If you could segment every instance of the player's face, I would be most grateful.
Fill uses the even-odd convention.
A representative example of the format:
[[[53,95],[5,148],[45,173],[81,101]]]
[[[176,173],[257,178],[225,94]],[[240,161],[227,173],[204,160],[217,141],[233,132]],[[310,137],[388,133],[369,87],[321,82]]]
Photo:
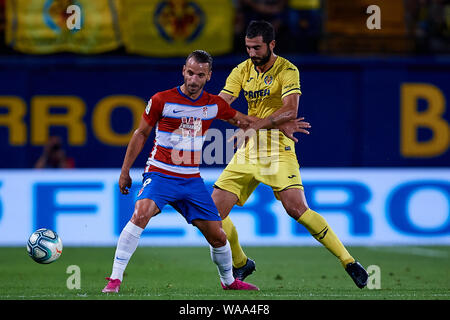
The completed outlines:
[[[183,72],[185,87],[190,95],[195,95],[201,91],[205,85],[208,80],[209,82],[211,75],[211,71],[208,63],[199,63],[192,58],[191,57],[183,67]]]
[[[245,38],[245,42],[246,48],[250,58],[255,66],[260,66],[265,65],[269,61],[272,54],[275,42],[274,40],[268,44],[264,42],[262,36],[258,36],[253,38]]]

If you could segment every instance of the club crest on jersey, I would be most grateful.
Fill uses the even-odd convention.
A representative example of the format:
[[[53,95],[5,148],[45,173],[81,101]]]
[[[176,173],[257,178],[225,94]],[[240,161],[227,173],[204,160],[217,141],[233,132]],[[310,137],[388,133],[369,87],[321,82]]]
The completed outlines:
[[[271,85],[273,81],[273,77],[269,75],[267,75],[264,79],[264,83],[267,85]]]
[[[202,109],[204,119],[205,118],[206,118],[208,114],[208,107],[204,106]]]

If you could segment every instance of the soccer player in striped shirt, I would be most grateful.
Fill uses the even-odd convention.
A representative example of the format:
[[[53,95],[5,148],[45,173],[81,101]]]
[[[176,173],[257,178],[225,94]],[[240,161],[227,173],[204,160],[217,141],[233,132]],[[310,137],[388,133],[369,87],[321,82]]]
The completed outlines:
[[[138,128],[134,133],[128,145],[123,163],[119,180],[120,191],[124,194],[128,194],[132,183],[129,171],[154,127],[156,135],[153,148],[148,159],[143,178],[143,186],[137,196],[134,213],[120,234],[114,258],[112,273],[103,292],[118,292],[122,281],[125,268],[137,247],[140,236],[150,219],[160,213],[168,203],[184,216],[187,222],[197,227],[203,234],[210,245],[211,258],[217,267],[222,287],[226,290],[260,290],[255,286],[234,278],[232,271],[232,259],[231,250],[221,223],[221,218],[214,203],[201,178],[199,169],[202,147],[206,132],[214,119],[221,119],[244,128],[255,120],[233,109],[219,96],[210,94],[202,89],[211,77],[212,58],[206,51],[196,50],[187,57],[183,70],[184,83],[180,86],[154,94],[149,101]],[[299,132],[301,126],[308,123],[292,122],[292,132]]]

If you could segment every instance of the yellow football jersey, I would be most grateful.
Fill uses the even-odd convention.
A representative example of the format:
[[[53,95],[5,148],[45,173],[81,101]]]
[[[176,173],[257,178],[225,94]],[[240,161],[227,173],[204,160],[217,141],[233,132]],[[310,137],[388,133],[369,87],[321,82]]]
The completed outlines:
[[[238,97],[242,89],[248,104],[248,115],[265,118],[283,106],[282,99],[288,95],[296,93],[301,94],[299,72],[296,66],[284,58],[278,56],[272,67],[263,73],[258,72],[250,58],[236,66],[227,78],[225,86],[221,92]],[[277,130],[259,130],[257,139],[251,140],[247,147],[247,154],[255,155],[254,151],[258,152],[258,157],[267,155],[277,144],[279,152],[288,151],[295,152],[293,141]]]

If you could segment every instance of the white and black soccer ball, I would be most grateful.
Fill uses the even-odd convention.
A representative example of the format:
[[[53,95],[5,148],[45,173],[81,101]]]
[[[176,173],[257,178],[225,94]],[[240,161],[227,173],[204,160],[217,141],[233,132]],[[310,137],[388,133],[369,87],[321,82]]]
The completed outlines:
[[[55,231],[45,228],[40,228],[31,234],[28,240],[27,245],[27,251],[30,257],[35,261],[42,264],[47,264],[52,262],[58,259],[62,252],[63,247],[61,239]]]

